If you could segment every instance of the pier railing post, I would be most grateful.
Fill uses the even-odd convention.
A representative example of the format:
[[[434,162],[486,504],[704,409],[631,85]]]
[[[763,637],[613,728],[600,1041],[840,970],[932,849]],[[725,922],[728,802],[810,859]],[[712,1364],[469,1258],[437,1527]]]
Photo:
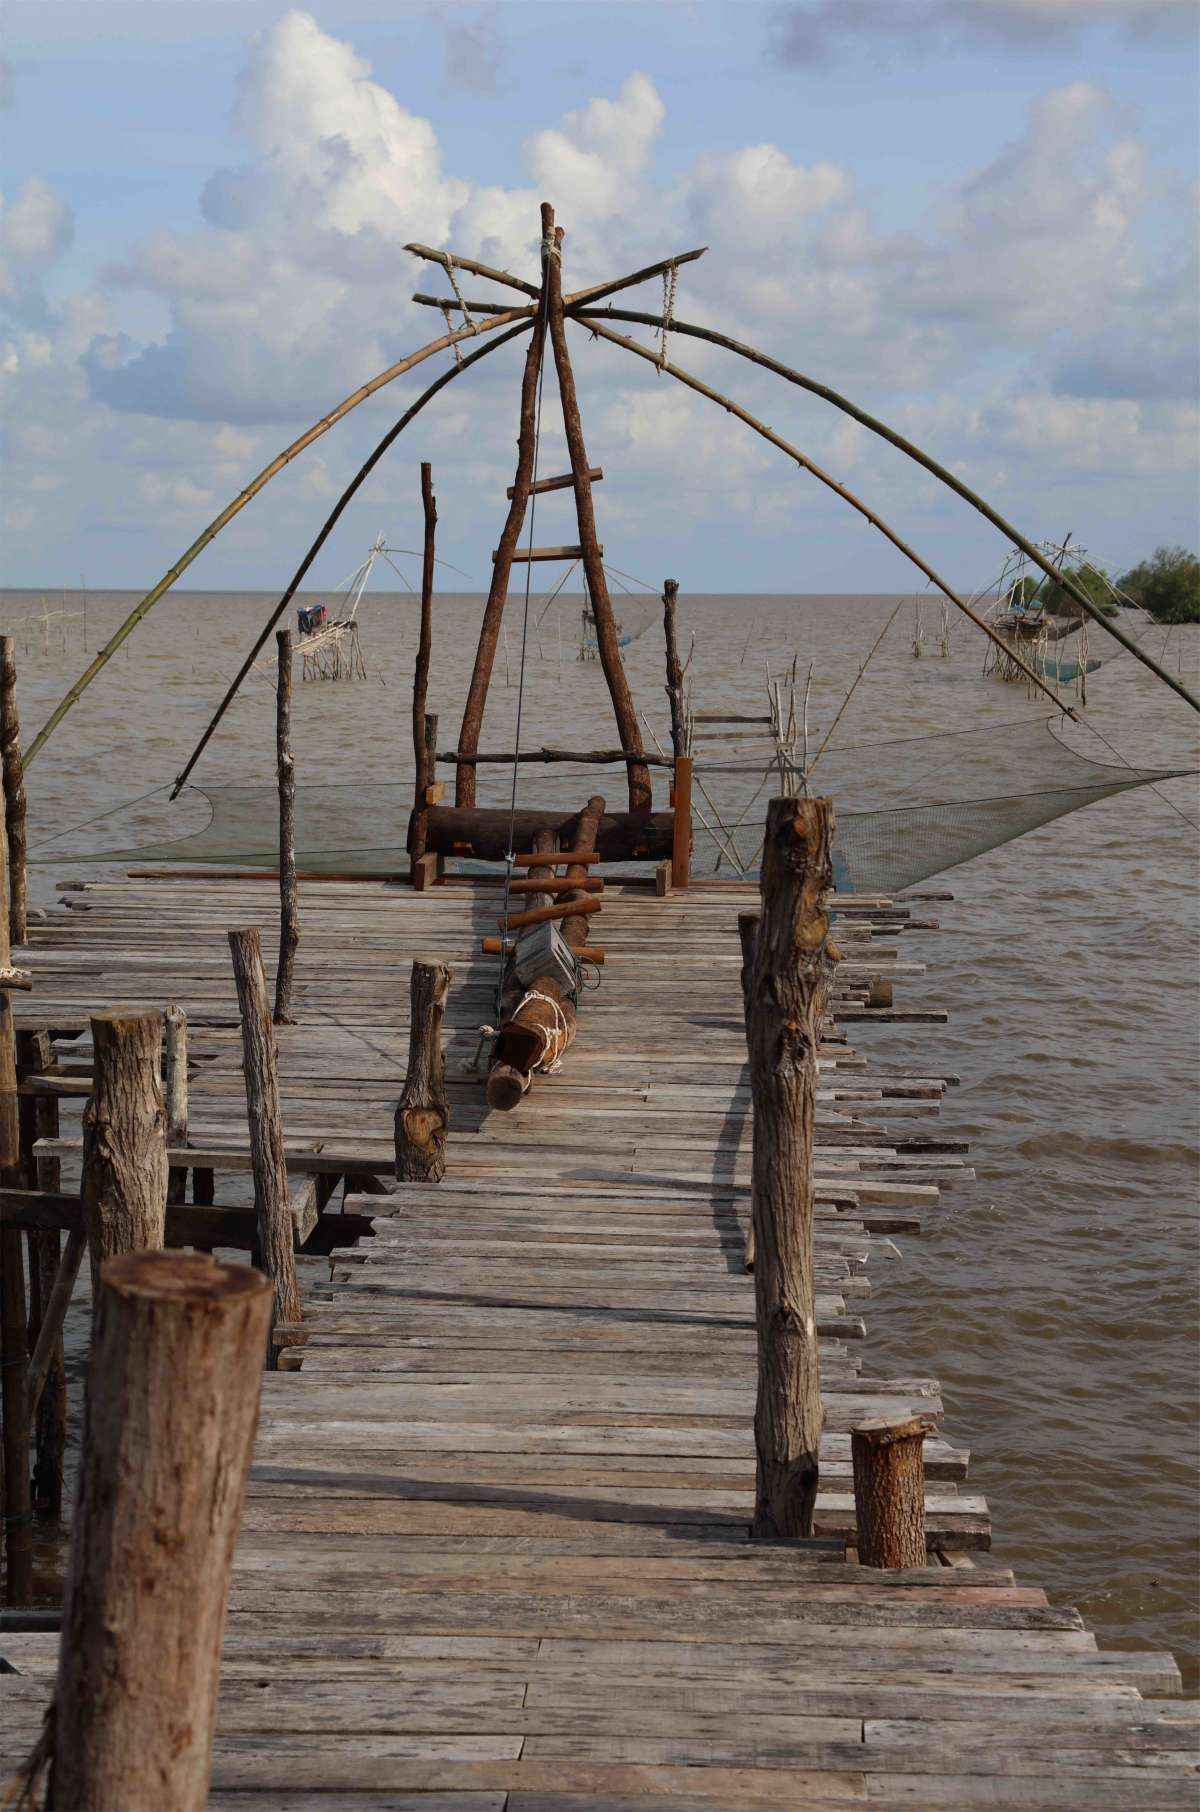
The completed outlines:
[[[444,963],[414,960],[411,971],[409,1053],[404,1089],[395,1114],[395,1173],[398,1180],[440,1182],[445,1175],[445,1145],[449,1122],[449,1105],[445,1087],[442,1024],[452,970]]]
[[[29,1231],[29,1300],[28,1341],[31,1354],[27,1386],[33,1448],[33,1502],[38,1515],[56,1518],[61,1515],[66,1427],[66,1378],[62,1323],[84,1242],[81,1230],[69,1236],[68,1246],[72,1258],[64,1274],[61,1235],[58,1229],[38,1229]],[[39,1138],[57,1138],[59,1131],[58,1101],[52,1095],[19,1096],[18,1109],[21,1149],[22,1187],[56,1192],[60,1186],[60,1161],[54,1157],[35,1157],[33,1147]],[[47,1074],[53,1063],[52,1040],[46,1031],[26,1030],[17,1034],[18,1075],[22,1079]],[[62,1277],[68,1273],[71,1279],[64,1298]]]
[[[672,839],[672,884],[677,889],[686,889],[689,883],[692,836],[692,757],[684,755],[676,757],[674,768],[674,807]]]
[[[11,943],[25,943],[27,933],[26,815],[27,807],[24,783],[16,684],[17,675],[14,637],[0,636],[0,753],[6,814],[6,833],[9,879],[8,911]]]
[[[923,1441],[933,1424],[919,1417],[878,1418],[863,1421],[852,1430],[851,1441],[859,1563],[876,1568],[913,1568],[927,1565],[925,1520]]]
[[[83,1446],[64,1610],[51,1742],[48,1812],[129,1812],[132,1807],[202,1812],[208,1797],[221,1645],[234,1548],[255,1432],[271,1303],[266,1281],[248,1267],[225,1266],[197,1252],[134,1252],[107,1261],[101,1273],[93,1349],[87,1377]]]
[[[169,1004],[164,1013],[165,1040],[164,1045],[164,1087],[168,1146],[174,1150],[186,1146],[188,1137],[189,1098],[188,1093],[188,1049],[187,1018],[185,1010],[177,1004]],[[182,1204],[186,1199],[187,1165],[169,1168],[167,1201],[171,1204]]]
[[[82,1199],[84,1221],[94,1273],[105,1259],[123,1252],[164,1246],[167,1188],[166,1115],[161,1083],[162,1014],[117,1009],[90,1017],[93,1046],[93,1088],[83,1119]]]
[[[241,1016],[244,1068],[259,1250],[262,1266],[273,1283],[274,1325],[301,1320],[301,1306],[295,1266],[293,1223],[289,1208],[289,1194],[276,1062],[276,1049],[257,927],[228,931]],[[276,1349],[271,1341],[267,1361],[273,1369]]]
[[[290,745],[290,723],[293,657],[291,631],[283,630],[276,634],[278,656],[276,730],[279,809],[279,854],[280,922],[279,950],[273,1019],[275,1024],[292,1024],[291,998],[299,936],[299,907],[295,847],[295,767]]]
[[[815,1315],[812,1157],[818,1047],[829,994],[828,921],[823,899],[831,883],[832,807],[828,799],[775,799],[769,804],[761,873],[762,907],[758,930],[747,952],[745,995],[753,1108],[752,1212],[758,1365],[755,1429],[757,1473],[753,1534],[769,1538],[811,1536],[818,1479],[819,1444],[823,1425]]]

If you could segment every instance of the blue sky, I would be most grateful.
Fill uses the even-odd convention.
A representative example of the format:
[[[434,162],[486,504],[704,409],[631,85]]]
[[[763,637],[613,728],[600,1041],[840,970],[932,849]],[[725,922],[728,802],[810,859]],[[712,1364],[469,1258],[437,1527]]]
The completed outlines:
[[[704,241],[708,257],[682,271],[677,309],[797,363],[922,440],[1036,536],[1073,535],[1118,567],[1165,540],[1197,544],[1195,267],[1197,10],[1176,0],[805,0],[774,6],[583,0],[411,6],[338,0],[301,11],[261,0],[8,0],[0,268],[5,584],[148,585],[272,454],[365,378],[433,335],[441,319],[406,297],[445,285],[401,250],[414,237],[534,272],[537,199],[554,199],[567,229],[568,288]],[[676,572],[691,589],[895,590],[911,582],[899,557],[742,428],[627,356],[580,342],[578,364],[590,455],[609,473],[599,506],[607,548],[629,571]],[[402,540],[414,526],[416,461],[435,461],[444,552],[483,583],[511,472],[519,350],[470,373],[403,439],[329,547],[327,580],[349,567],[379,527]],[[675,341],[672,356],[756,412],[871,500],[955,582],[984,583],[1005,552],[995,536],[901,461],[817,403],[693,342]],[[384,426],[442,366],[435,360],[356,413],[278,480],[196,564],[186,582],[207,587],[281,586],[329,503]],[[544,459],[561,458],[550,397]],[[633,305],[659,306],[655,283]]]

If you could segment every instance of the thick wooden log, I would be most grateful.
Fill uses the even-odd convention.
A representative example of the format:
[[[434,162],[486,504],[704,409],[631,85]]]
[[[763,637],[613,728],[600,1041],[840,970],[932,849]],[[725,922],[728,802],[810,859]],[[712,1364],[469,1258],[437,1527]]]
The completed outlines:
[[[116,1010],[91,1016],[93,1048],[93,1090],[83,1117],[82,1194],[86,1227],[94,1274],[105,1260],[119,1253],[164,1246],[168,1170],[165,1108],[160,1077],[163,1025],[161,1013]]]
[[[256,1427],[261,1386],[260,1356],[269,1335],[271,1296],[264,1280],[247,1267],[223,1266],[200,1254],[139,1252],[111,1260],[103,1266],[86,1396],[84,1440],[70,1564],[66,1581],[47,1804],[50,1812],[200,1812],[207,1803],[222,1639],[232,1561]]]
[[[506,940],[499,937],[484,937],[481,941],[482,954],[495,955],[507,955],[515,946],[515,939]],[[579,959],[600,966],[604,964],[606,953],[602,946],[586,945],[577,949],[575,953]]]
[[[602,560],[602,549],[597,536],[587,455],[574,377],[567,344],[561,276],[562,229],[556,229],[554,251],[545,262],[546,311],[556,370],[569,459],[572,470],[581,555],[596,626],[597,649],[612,701],[621,747],[641,751],[641,731],[619,648],[619,640]],[[653,806],[649,770],[642,760],[630,760],[627,768],[630,812],[648,814]]]
[[[692,758],[683,754],[675,761],[673,804],[672,878],[674,887],[685,890],[689,884],[692,841]]]
[[[547,866],[544,875],[536,868],[528,878],[511,880],[508,891],[511,895],[532,896],[543,894],[548,897],[568,892],[603,893],[605,884],[602,878],[598,877],[577,881],[555,876]]]
[[[9,885],[9,922],[11,943],[22,944],[27,938],[26,797],[24,783],[16,684],[17,678],[14,637],[0,635],[0,752],[6,813],[6,827]]]
[[[174,1003],[168,1005],[164,1013],[164,1092],[168,1147],[186,1146],[188,1138],[188,1052],[187,1017],[184,1008]],[[169,1169],[167,1201],[171,1204],[183,1203],[186,1199],[187,1167],[174,1166]]]
[[[490,1068],[487,1082],[486,1097],[488,1105],[495,1110],[507,1112],[516,1107],[532,1084],[532,1070],[521,1069],[512,1064],[497,1060]]]
[[[678,652],[676,626],[676,610],[679,585],[677,580],[669,578],[664,581],[663,597],[666,662],[666,691],[670,709],[673,756],[676,760],[687,753],[687,735],[683,696],[683,672]]]
[[[445,1148],[450,1118],[445,1082],[442,1025],[452,970],[444,963],[418,960],[412,963],[410,983],[410,1020],[408,1066],[403,1090],[395,1115],[395,1174],[399,1180],[441,1182],[445,1173]]]
[[[473,808],[467,810],[446,806],[428,807],[426,815],[427,849],[440,855],[504,861],[510,846],[510,814],[507,808]],[[672,811],[643,814],[615,813],[603,816],[597,830],[595,859],[607,863],[624,861],[653,862],[672,855],[674,825]],[[519,849],[528,851],[534,831],[546,825],[564,845],[573,838],[576,814],[565,812],[560,815],[541,809],[517,808],[512,833]]]
[[[828,926],[823,897],[831,885],[832,808],[828,800],[774,799],[769,804],[761,873],[762,907],[746,997],[754,1122],[752,1196],[758,1372],[755,1430],[757,1473],[753,1534],[770,1539],[810,1536],[818,1479],[818,1450],[823,1421],[819,1379],[815,1309],[812,1156],[818,1049],[829,993],[829,966],[825,948]]]
[[[273,1019],[276,1024],[292,1024],[291,1001],[296,955],[300,935],[298,888],[295,852],[295,769],[290,743],[290,728],[292,685],[292,638],[290,630],[277,631],[277,695],[276,728],[277,776],[279,802],[279,851],[280,937]]]
[[[457,747],[468,753],[478,749],[487,694],[496,653],[515,551],[525,517],[534,470],[536,438],[536,401],[545,343],[546,303],[543,283],[522,377],[517,465],[511,502],[496,555]],[[461,765],[456,772],[456,805],[462,808],[474,807],[476,795],[475,768]],[[547,204],[541,204],[543,245],[549,244],[553,230],[553,209]]]
[[[259,1263],[273,1283],[274,1323],[297,1321],[302,1317],[296,1271],[274,1038],[257,927],[230,930],[228,934],[241,1015],[244,1077],[259,1241]],[[274,1346],[267,1354],[268,1365],[274,1365]]]
[[[874,1568],[924,1567],[927,1563],[925,1520],[923,1442],[926,1433],[934,1432],[934,1424],[919,1417],[897,1419],[882,1417],[860,1422],[852,1431],[851,1442],[859,1563]]]
[[[593,893],[581,899],[578,891],[572,882],[569,898],[562,902],[509,915],[507,920],[502,916],[496,921],[501,928],[511,931],[546,922],[566,919],[599,911],[603,902]]]

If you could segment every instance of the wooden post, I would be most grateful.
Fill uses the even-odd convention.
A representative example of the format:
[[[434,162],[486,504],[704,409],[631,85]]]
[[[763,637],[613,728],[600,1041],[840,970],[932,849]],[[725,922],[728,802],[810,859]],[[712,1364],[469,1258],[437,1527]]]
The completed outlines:
[[[685,889],[689,885],[692,838],[692,757],[684,755],[677,757],[675,764],[672,863],[672,880],[674,888]]]
[[[279,953],[273,1018],[276,1024],[292,1024],[291,997],[299,935],[299,908],[295,850],[295,769],[290,747],[290,720],[292,685],[292,639],[290,631],[277,631],[278,658],[276,731],[279,804],[279,879],[281,908]]]
[[[754,1126],[752,1181],[758,1381],[755,1427],[757,1476],[753,1534],[770,1538],[810,1536],[818,1478],[818,1452],[823,1423],[815,1316],[812,1159],[818,1046],[829,993],[828,920],[822,900],[831,883],[832,808],[829,801],[790,798],[769,802],[761,875],[762,911],[749,974],[747,1011]]]
[[[168,1147],[174,1149],[185,1147],[188,1140],[188,1118],[189,1114],[187,1017],[184,1008],[176,1004],[169,1004],[164,1013],[165,1037],[164,1088]],[[177,1166],[169,1169],[167,1202],[172,1205],[186,1202],[187,1166]]]
[[[27,811],[16,687],[15,639],[6,635],[0,638],[0,754],[2,761],[9,877],[9,922],[11,943],[22,944],[27,936],[26,816]]]
[[[739,913],[737,922],[742,953],[742,964],[740,978],[748,1050],[750,1037],[750,1005],[755,947],[760,919],[758,913]],[[747,1273],[753,1272],[755,1260],[755,1235],[752,1203],[745,1236],[744,1269]]]
[[[679,587],[677,579],[669,578],[664,581],[663,597],[667,679],[665,688],[670,709],[673,756],[677,759],[687,753],[687,739],[683,701],[683,673],[678,653],[676,630],[676,606]]]
[[[494,556],[493,571],[457,746],[463,753],[474,753],[478,749],[487,694],[500,633],[514,555],[525,516],[534,472],[538,383],[544,355],[546,312],[546,249],[552,242],[554,214],[548,203],[541,206],[543,253],[543,283],[523,371],[518,442],[518,458],[508,515]],[[458,766],[456,777],[456,806],[473,807],[476,799],[476,769],[469,764]]]
[[[222,1638],[233,1555],[256,1428],[261,1385],[260,1356],[269,1333],[271,1298],[264,1280],[247,1267],[225,1266],[199,1253],[135,1252],[103,1265],[86,1393],[84,1437],[55,1693],[48,1812],[201,1811],[207,1804]]]
[[[412,965],[410,984],[410,1024],[408,1065],[403,1092],[395,1114],[395,1175],[405,1181],[441,1182],[445,1173],[445,1146],[450,1116],[444,1076],[444,1057],[441,1036],[446,997],[453,971],[444,963],[416,960]]]
[[[853,1429],[851,1441],[859,1563],[874,1568],[910,1568],[927,1566],[924,1502],[923,1441],[926,1433],[933,1431],[933,1424],[919,1417],[882,1417],[863,1421]]]
[[[420,483],[424,522],[423,556],[419,640],[414,668],[412,717],[414,746],[416,802],[418,811],[426,804],[425,791],[435,778],[430,766],[430,754],[426,712],[432,637],[432,617],[437,511],[432,484],[432,468],[430,462],[422,462],[420,470]]]
[[[295,1267],[293,1224],[289,1209],[289,1195],[273,1033],[258,929],[250,928],[228,931],[241,1015],[245,1080],[260,1262],[274,1286],[274,1325],[301,1321],[302,1313]],[[267,1355],[268,1367],[274,1368],[275,1350],[272,1342]]]
[[[29,1311],[28,1342],[31,1355],[28,1379],[29,1408],[34,1452],[32,1486],[36,1514],[56,1518],[61,1514],[66,1431],[66,1381],[62,1321],[71,1291],[58,1307],[62,1267],[61,1236],[56,1228],[29,1231]],[[61,1165],[56,1158],[34,1158],[33,1147],[38,1138],[57,1137],[59,1130],[58,1102],[53,1096],[19,1097],[22,1187],[58,1191]],[[52,1044],[48,1032],[29,1030],[17,1035],[18,1075],[22,1077],[46,1073],[52,1066]],[[71,1235],[68,1245],[74,1255],[70,1278],[73,1285],[83,1235]]]
[[[118,1009],[92,1016],[93,1090],[83,1117],[82,1199],[84,1221],[94,1273],[104,1260],[119,1253],[164,1246],[167,1182],[166,1115],[160,1079],[162,1014]]]
[[[28,1355],[23,1240],[20,1229],[0,1228],[0,1399],[3,1421],[6,1600],[9,1605],[30,1604],[33,1594],[32,1553],[32,1506],[27,1378]]]
[[[20,1156],[15,1031],[11,1003],[7,989],[0,983],[0,1170],[17,1166]],[[0,787],[0,972],[11,968],[10,913],[5,909],[8,896],[7,826],[6,799]]]
[[[641,752],[641,731],[620,652],[619,641],[596,531],[589,466],[566,334],[561,277],[562,229],[556,229],[554,250],[546,262],[544,283],[549,329],[558,379],[565,434],[572,472],[582,562],[596,627],[597,649],[611,697],[621,748]],[[631,813],[648,813],[653,805],[649,771],[644,762],[632,758],[627,766],[629,807]]]

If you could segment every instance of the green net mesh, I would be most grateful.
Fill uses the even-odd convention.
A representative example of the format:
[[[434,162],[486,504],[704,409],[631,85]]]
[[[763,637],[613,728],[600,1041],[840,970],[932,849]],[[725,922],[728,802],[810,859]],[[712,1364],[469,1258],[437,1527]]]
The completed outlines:
[[[827,749],[810,767],[810,792],[833,797],[837,816],[834,877],[845,890],[893,892],[936,875],[1048,822],[1115,793],[1181,774],[1181,769],[1150,770],[1097,762],[1062,740],[1045,718],[986,729]],[[330,874],[404,873],[412,787],[405,782],[299,786],[296,798],[296,856],[301,871]],[[274,785],[209,785],[196,790],[212,808],[210,822],[195,834],[70,857],[77,861],[181,863],[270,869],[277,861],[277,794]],[[731,847],[746,872],[756,868],[767,799],[782,789],[775,769],[699,762],[696,769],[721,815],[716,832],[697,822],[694,873],[736,872],[728,860]],[[524,783],[522,805],[537,797],[556,810],[566,809],[594,784],[597,770],[564,765]],[[43,858],[61,863],[62,853]]]

